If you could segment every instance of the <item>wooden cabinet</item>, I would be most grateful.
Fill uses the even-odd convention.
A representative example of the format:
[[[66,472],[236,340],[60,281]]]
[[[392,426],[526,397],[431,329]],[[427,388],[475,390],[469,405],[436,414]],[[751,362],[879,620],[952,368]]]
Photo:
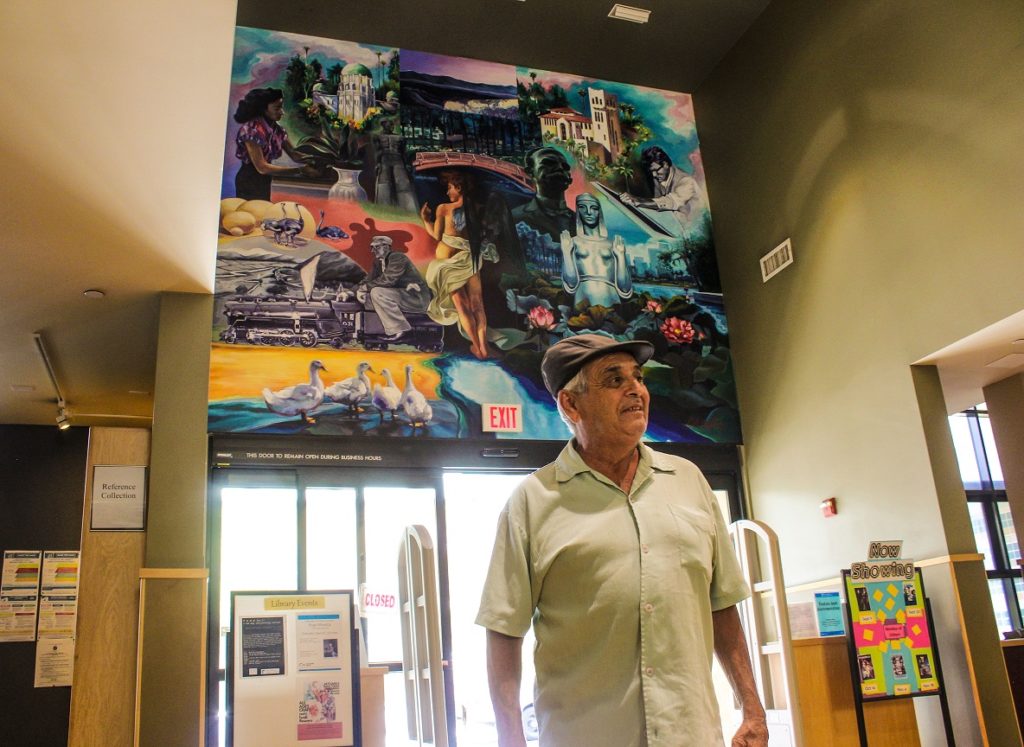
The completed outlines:
[[[799,703],[796,710],[802,723],[803,741],[809,747],[860,747],[847,647],[845,637],[798,639],[792,642],[795,673]],[[864,713],[870,747],[920,747],[915,710],[912,698],[864,703]]]

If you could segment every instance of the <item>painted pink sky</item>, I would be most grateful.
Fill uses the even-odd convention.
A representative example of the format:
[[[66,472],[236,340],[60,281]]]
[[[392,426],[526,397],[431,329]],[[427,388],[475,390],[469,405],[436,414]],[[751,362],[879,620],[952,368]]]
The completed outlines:
[[[443,75],[469,82],[506,86],[514,86],[516,81],[516,66],[500,63],[488,62],[467,58],[447,56],[407,50],[402,50],[401,69],[434,75]]]

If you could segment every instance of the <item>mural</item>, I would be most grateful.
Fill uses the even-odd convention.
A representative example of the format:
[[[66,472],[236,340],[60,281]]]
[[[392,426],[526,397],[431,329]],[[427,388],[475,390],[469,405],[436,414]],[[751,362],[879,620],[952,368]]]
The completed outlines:
[[[523,67],[240,27],[236,35],[220,216],[209,403],[209,431],[452,438],[469,437],[564,439],[569,435],[539,377],[544,349],[562,337],[592,332],[653,342],[657,352],[644,371],[652,397],[649,440],[738,443],[740,436],[728,336],[691,98],[683,94]],[[485,434],[480,405],[520,406],[515,430]]]

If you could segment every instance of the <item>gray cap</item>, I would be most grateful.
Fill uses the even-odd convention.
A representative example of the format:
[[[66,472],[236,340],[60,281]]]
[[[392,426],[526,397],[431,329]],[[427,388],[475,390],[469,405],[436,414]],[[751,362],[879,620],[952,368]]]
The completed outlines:
[[[557,398],[558,391],[589,361],[608,354],[619,352],[630,353],[641,366],[654,355],[654,346],[649,342],[637,340],[627,341],[619,341],[607,336],[595,334],[583,334],[560,340],[547,350],[541,362],[541,371],[544,384],[553,397]]]

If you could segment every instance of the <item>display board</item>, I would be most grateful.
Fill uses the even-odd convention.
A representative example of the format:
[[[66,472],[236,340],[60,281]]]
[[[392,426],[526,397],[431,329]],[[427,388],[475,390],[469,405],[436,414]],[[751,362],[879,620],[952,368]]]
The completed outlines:
[[[848,571],[843,572],[843,584],[852,649],[856,657],[855,665],[861,699],[868,700],[883,698],[939,694],[941,687],[940,674],[920,569],[914,569],[911,578],[889,578],[878,580],[858,580]]]
[[[228,724],[229,744],[245,747],[345,747],[361,744],[358,656],[353,633],[353,594],[352,590],[300,592],[288,591],[232,592],[232,628],[228,661]]]

